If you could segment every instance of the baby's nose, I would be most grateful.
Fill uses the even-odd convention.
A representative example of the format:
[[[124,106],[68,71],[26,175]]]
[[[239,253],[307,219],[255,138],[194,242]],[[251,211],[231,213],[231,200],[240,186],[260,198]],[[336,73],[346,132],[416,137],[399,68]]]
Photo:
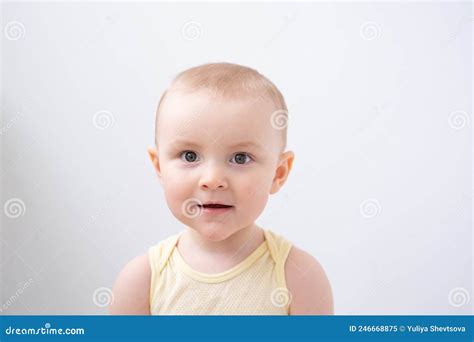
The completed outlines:
[[[224,171],[220,167],[214,166],[210,166],[212,167],[208,167],[202,176],[199,183],[200,188],[213,190],[216,189],[224,189],[228,186]]]

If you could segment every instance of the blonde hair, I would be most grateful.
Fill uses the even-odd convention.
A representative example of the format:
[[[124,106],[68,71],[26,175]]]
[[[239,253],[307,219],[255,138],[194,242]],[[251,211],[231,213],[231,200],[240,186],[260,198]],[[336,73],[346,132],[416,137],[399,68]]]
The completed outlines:
[[[282,121],[287,121],[288,110],[283,95],[273,83],[267,78],[254,69],[244,66],[236,64],[235,63],[210,63],[197,66],[183,71],[176,76],[168,88],[161,97],[157,106],[155,122],[155,143],[158,147],[157,138],[158,120],[160,108],[167,95],[174,91],[178,90],[195,91],[203,89],[210,90],[213,94],[225,98],[248,97],[270,98],[274,102],[277,109],[274,113],[280,116],[277,120],[282,120],[281,115],[286,116]],[[282,133],[282,149],[286,149],[287,132],[286,125],[281,129]],[[271,120],[274,120],[273,115]]]

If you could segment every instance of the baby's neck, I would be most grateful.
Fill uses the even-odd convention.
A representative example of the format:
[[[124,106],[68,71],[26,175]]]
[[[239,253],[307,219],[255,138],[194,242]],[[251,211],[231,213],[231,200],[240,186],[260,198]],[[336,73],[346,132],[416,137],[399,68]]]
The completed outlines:
[[[178,245],[181,243],[183,248],[204,254],[230,254],[235,253],[238,249],[243,249],[247,246],[257,244],[257,246],[264,241],[264,237],[262,229],[253,223],[253,224],[236,232],[225,239],[220,241],[214,241],[207,239],[199,234],[198,232],[188,226],[181,236]]]
[[[263,230],[254,224],[250,226],[242,229],[222,241],[210,241],[199,235],[199,233],[188,227],[181,235],[178,241],[177,246],[178,250],[181,255],[190,266],[198,271],[209,273],[213,273],[226,270],[236,265],[242,261],[265,241]]]

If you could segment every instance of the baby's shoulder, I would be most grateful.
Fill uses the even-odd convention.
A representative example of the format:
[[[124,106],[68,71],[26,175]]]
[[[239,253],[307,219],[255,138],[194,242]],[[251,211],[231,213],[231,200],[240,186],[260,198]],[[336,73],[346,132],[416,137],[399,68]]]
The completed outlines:
[[[329,281],[322,265],[309,253],[293,245],[288,255],[285,265],[285,275],[287,286],[291,296],[290,315],[326,315],[333,314],[333,299],[331,287]]]
[[[149,308],[149,299],[151,272],[149,261],[149,257],[148,252],[134,258],[124,266],[118,275],[113,287],[113,300],[109,308],[109,312],[112,314],[142,315],[150,313]]]

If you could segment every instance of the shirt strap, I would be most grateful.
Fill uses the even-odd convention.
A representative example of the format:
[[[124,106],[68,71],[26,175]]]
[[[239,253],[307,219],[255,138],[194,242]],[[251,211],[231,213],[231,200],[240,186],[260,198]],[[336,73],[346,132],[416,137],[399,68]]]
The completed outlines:
[[[264,231],[270,253],[276,265],[276,274],[278,286],[286,288],[285,269],[285,264],[290,251],[292,246],[291,242],[286,239],[282,236],[269,230],[264,229]]]

